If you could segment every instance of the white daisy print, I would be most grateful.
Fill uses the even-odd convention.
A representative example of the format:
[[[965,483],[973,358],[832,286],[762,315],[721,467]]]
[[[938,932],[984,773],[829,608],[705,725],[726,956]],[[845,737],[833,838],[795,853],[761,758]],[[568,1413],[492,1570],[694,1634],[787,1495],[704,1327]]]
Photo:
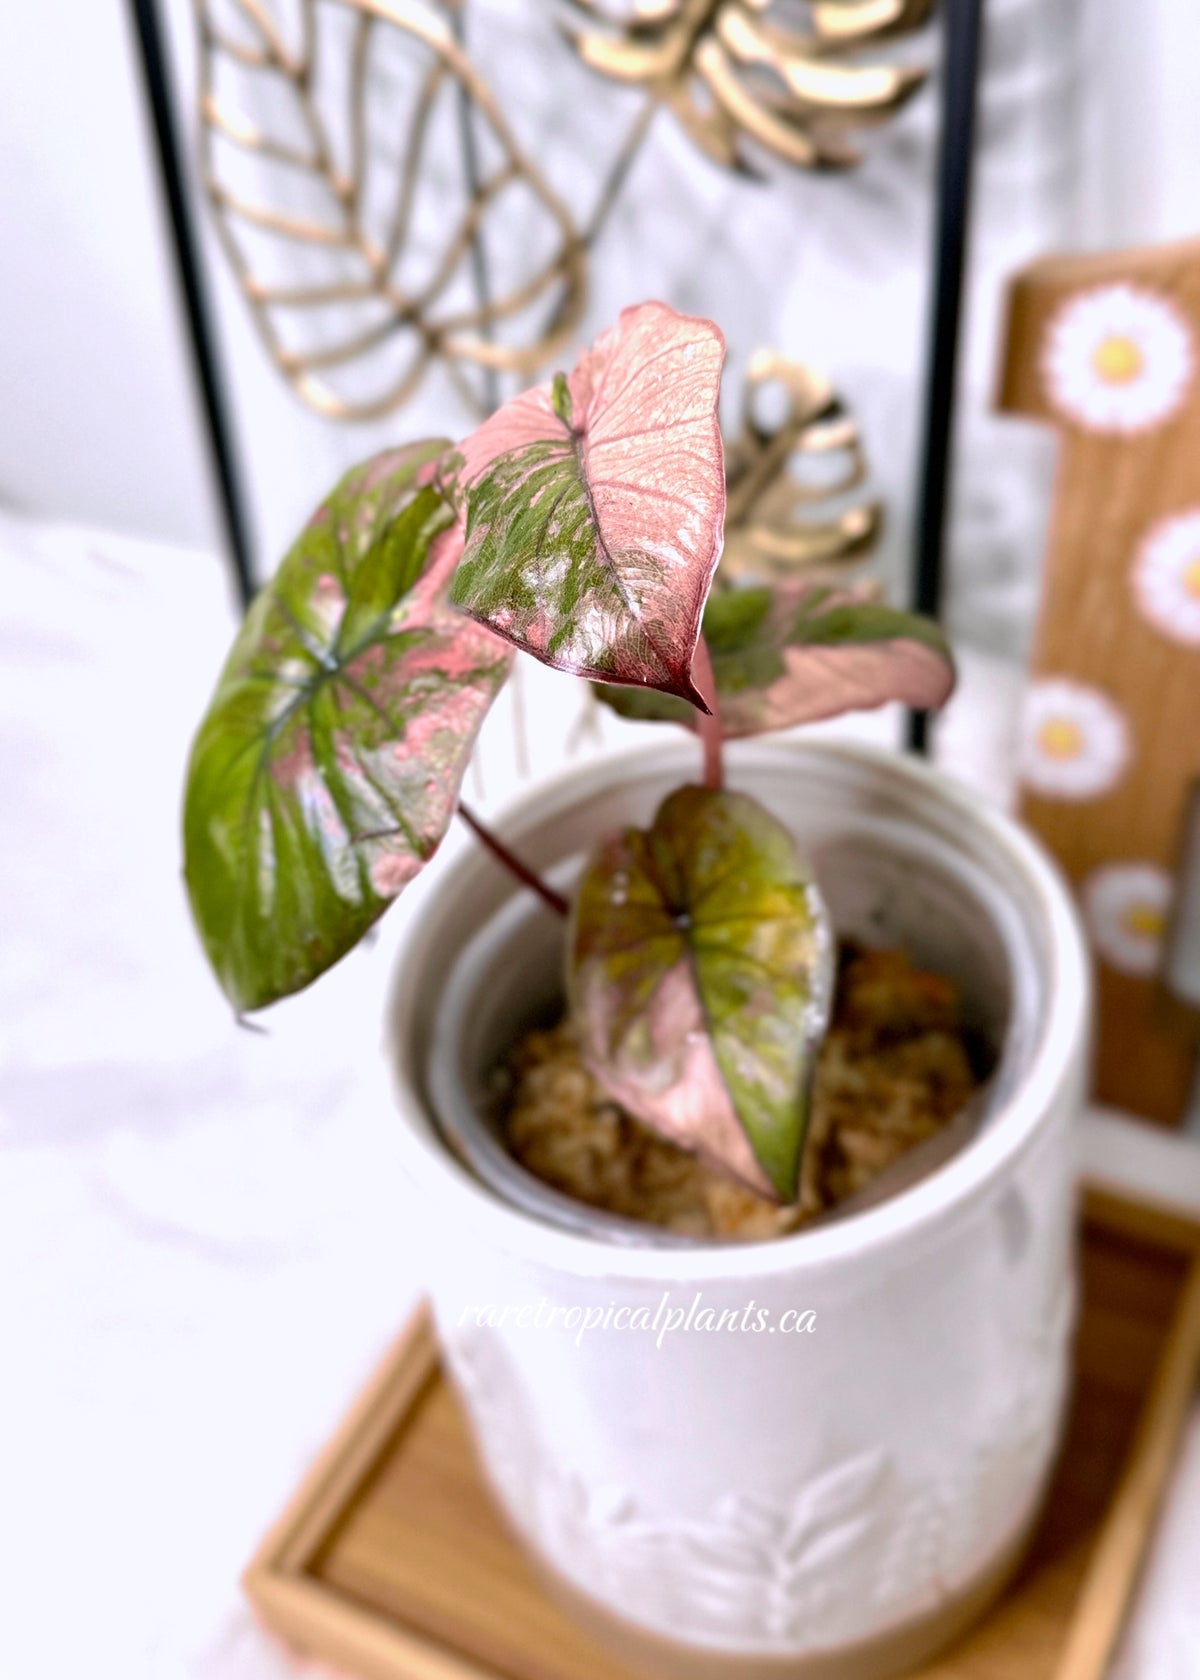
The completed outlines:
[[[1103,433],[1135,433],[1164,422],[1181,406],[1195,363],[1193,335],[1187,320],[1169,299],[1147,289],[1115,283],[1084,292],[1067,301],[1049,321],[1042,349],[1041,373],[1049,399],[1066,418],[1087,429]]]
[[[1159,972],[1170,915],[1173,887],[1172,877],[1163,869],[1150,863],[1123,863],[1098,868],[1083,882],[1082,895],[1086,920],[1096,952],[1113,968],[1131,976],[1149,977]]]
[[[1200,508],[1168,518],[1153,527],[1138,548],[1129,579],[1139,609],[1153,627],[1172,640],[1191,646],[1200,646]]]
[[[1032,682],[1027,694],[1022,731],[1019,772],[1024,785],[1046,798],[1086,801],[1108,793],[1119,781],[1131,757],[1131,733],[1124,712],[1100,690],[1062,677]]]

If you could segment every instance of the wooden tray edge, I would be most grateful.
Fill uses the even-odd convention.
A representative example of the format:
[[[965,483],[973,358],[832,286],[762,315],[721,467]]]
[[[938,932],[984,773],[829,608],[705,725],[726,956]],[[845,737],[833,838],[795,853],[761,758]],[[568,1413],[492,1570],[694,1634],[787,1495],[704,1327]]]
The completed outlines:
[[[422,1388],[439,1369],[439,1353],[429,1305],[421,1302],[382,1359],[331,1439],[319,1454],[242,1574],[243,1590],[265,1624],[304,1650],[375,1680],[391,1680],[401,1663],[416,1680],[495,1680],[486,1670],[340,1596],[304,1572],[348,1500],[371,1471]]]
[[[1148,1394],[1140,1412],[1133,1442],[1082,1582],[1055,1680],[1103,1680],[1115,1651],[1144,1565],[1171,1468],[1177,1455],[1188,1410],[1200,1380],[1200,1256],[1194,1256]]]
[[[438,1369],[438,1351],[430,1308],[421,1302],[381,1361],[328,1444],[323,1448],[248,1565],[246,1577],[272,1568],[290,1574],[305,1568],[322,1541],[343,1500],[376,1461],[415,1396]]]

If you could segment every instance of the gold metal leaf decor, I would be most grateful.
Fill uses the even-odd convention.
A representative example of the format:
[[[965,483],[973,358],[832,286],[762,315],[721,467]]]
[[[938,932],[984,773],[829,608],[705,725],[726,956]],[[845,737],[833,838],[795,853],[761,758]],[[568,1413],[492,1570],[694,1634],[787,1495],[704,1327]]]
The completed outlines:
[[[853,131],[886,121],[921,86],[925,70],[897,63],[861,61],[862,50],[912,32],[927,20],[933,0],[809,0],[807,29],[790,28],[780,20],[797,14],[784,0],[632,0],[627,11],[617,16],[596,0],[570,0],[575,11],[600,28],[565,28],[583,62],[614,80],[644,86],[653,99],[669,108],[694,143],[718,165],[754,174],[753,147],[790,165],[811,169],[849,167],[861,160],[848,138]]]
[[[724,550],[718,577],[726,582],[747,578],[763,581],[794,574],[798,569],[837,568],[865,557],[875,545],[883,519],[879,501],[854,497],[868,475],[857,428],[826,379],[804,366],[770,351],[759,351],[750,359],[743,399],[742,429],[737,438],[726,442],[727,513]],[[770,390],[783,399],[783,414],[776,425],[767,424],[755,413],[765,404]]]
[[[385,414],[410,397],[431,367],[440,363],[475,407],[489,406],[480,384],[504,369],[528,374],[570,337],[585,301],[585,251],[567,209],[517,142],[494,97],[459,45],[448,13],[410,0],[196,0],[199,28],[201,155],[204,180],[222,241],[260,333],[279,370],[309,405],[327,416],[357,420]]]

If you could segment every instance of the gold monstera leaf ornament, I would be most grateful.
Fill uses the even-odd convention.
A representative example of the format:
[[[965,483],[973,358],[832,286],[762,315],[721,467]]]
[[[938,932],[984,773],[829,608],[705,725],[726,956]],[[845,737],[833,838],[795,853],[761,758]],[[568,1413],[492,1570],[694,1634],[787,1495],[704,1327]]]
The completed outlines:
[[[435,9],[416,0],[195,0],[199,29],[201,169],[220,237],[261,336],[276,366],[308,405],[331,418],[370,419],[395,409],[411,397],[431,367],[441,364],[476,408],[490,407],[481,384],[501,371],[529,374],[574,334],[585,296],[585,251],[569,212],[517,141],[497,101],[456,38],[454,8]]]
[[[848,136],[886,120],[908,100],[926,78],[924,68],[867,58],[867,50],[914,31],[927,20],[933,0],[810,0],[805,29],[788,26],[798,9],[784,0],[639,0],[619,16],[595,0],[570,0],[585,24],[565,29],[580,57],[594,70],[617,81],[643,86],[654,100],[670,109],[691,140],[716,164],[754,174],[754,149],[785,163],[806,169],[845,168],[861,160]]]
[[[815,575],[865,558],[874,547],[883,521],[880,501],[862,493],[867,467],[857,425],[824,375],[772,351],[760,350],[750,359],[744,386],[740,432],[726,441],[727,504],[724,551],[719,576],[722,581],[782,579],[801,570]],[[762,415],[775,399],[771,420]]]

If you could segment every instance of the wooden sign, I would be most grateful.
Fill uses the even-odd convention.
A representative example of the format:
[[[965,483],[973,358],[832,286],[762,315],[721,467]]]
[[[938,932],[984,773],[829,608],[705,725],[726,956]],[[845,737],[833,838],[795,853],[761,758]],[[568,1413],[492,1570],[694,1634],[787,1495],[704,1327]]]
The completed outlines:
[[[1098,991],[1096,1094],[1100,1100],[1160,1121],[1179,1122],[1189,1104],[1200,1024],[1200,802],[1194,798],[1200,779],[1200,241],[1142,251],[1042,260],[1013,282],[1000,404],[1004,410],[1049,421],[1059,430],[1061,450],[1022,743],[1021,812],[1057,855],[1076,888],[1096,960]]]

